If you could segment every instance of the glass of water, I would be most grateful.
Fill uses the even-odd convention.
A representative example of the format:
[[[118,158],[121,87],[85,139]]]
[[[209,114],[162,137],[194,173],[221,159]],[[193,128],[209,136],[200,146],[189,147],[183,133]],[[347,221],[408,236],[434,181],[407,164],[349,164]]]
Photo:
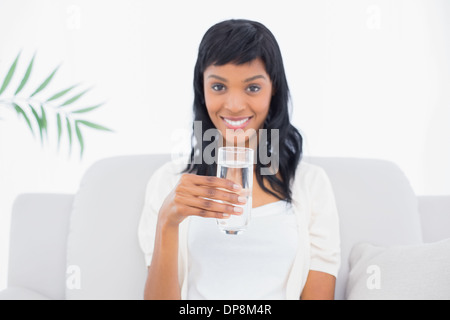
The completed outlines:
[[[252,206],[253,165],[253,159],[254,155],[252,149],[240,147],[220,147],[218,152],[217,177],[228,179],[242,186],[242,188],[240,196],[246,197],[247,202],[243,205],[239,205],[244,211],[239,215],[230,215],[230,217],[225,219],[216,219],[220,230],[227,234],[239,234],[246,230],[250,219],[250,214]]]

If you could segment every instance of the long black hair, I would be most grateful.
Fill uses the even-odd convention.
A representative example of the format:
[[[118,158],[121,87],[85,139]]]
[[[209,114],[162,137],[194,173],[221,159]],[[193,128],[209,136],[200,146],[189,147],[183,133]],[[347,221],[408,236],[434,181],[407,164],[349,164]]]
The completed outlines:
[[[281,200],[291,201],[291,183],[295,175],[296,169],[302,155],[302,137],[298,130],[290,123],[288,106],[290,97],[281,54],[277,41],[271,32],[261,23],[242,19],[236,20],[232,19],[221,22],[211,27],[205,34],[200,44],[194,72],[194,101],[193,105],[194,121],[201,121],[202,135],[206,130],[215,128],[208,114],[205,102],[203,74],[207,67],[214,65],[219,66],[231,63],[240,65],[259,58],[263,61],[267,72],[272,82],[274,93],[271,100],[270,107],[263,129],[267,129],[269,133],[271,129],[279,129],[279,155],[271,154],[272,150],[271,134],[267,134],[267,148],[269,156],[278,157],[281,180],[275,175],[261,175],[261,167],[270,167],[270,163],[264,165],[259,162],[259,153],[260,143],[258,143],[258,149],[255,155],[257,160],[255,174],[258,183],[264,191],[275,196]],[[198,175],[216,176],[216,162],[207,165],[204,160],[194,161],[203,153],[206,146],[197,136],[196,140],[194,129],[190,158],[190,162],[183,172],[194,173]],[[264,186],[263,179],[268,181],[275,193]]]

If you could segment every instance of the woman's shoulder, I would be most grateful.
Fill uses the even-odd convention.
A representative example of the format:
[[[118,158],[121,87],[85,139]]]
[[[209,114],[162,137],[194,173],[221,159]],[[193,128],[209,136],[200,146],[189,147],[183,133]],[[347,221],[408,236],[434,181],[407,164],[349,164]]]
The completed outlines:
[[[186,165],[184,165],[178,161],[171,160],[163,164],[156,169],[148,180],[145,193],[146,193],[146,201],[149,205],[153,205],[157,208],[161,207],[162,202],[167,194],[175,187]]]
[[[188,165],[177,160],[171,160],[166,162],[157,168],[153,173],[150,178],[149,183],[155,182],[158,183],[165,181],[166,183],[170,183],[172,181],[178,181],[184,170]]]
[[[325,171],[321,166],[312,163],[307,160],[302,160],[298,163],[296,171],[296,178],[299,177],[309,177],[321,175],[326,175]]]
[[[329,184],[329,179],[327,174],[325,170],[320,166],[304,160],[302,160],[298,165],[296,171],[293,186],[295,190],[297,186],[299,190],[310,190],[315,187],[320,185],[321,186],[325,184]]]
[[[165,178],[172,177],[177,177],[181,175],[183,171],[187,166],[187,164],[179,160],[170,160],[165,163],[155,170],[154,174],[152,175],[157,175],[161,176]]]
[[[186,168],[186,164],[182,163],[179,161],[170,160],[159,167],[154,171],[149,180],[147,184],[147,189],[161,189],[172,188],[177,182],[182,174],[184,169]]]

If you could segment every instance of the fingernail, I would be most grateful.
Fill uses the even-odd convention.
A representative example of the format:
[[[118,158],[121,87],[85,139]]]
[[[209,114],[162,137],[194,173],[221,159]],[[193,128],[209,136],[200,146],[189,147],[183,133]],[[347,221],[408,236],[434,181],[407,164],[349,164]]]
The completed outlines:
[[[240,190],[241,188],[242,187],[238,184],[234,184],[233,187],[235,190]]]
[[[243,212],[243,208],[236,206],[234,208],[234,212],[238,213],[242,213]]]
[[[242,203],[246,203],[247,201],[246,197],[242,196],[239,196],[238,199],[239,202]]]

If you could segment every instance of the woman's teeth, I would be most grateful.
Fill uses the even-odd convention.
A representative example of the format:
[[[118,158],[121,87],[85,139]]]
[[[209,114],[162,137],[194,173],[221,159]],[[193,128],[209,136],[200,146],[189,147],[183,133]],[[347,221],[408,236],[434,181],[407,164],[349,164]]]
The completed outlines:
[[[232,126],[236,126],[235,127],[239,126],[243,124],[249,120],[249,118],[242,119],[237,121],[233,121],[226,118],[224,118],[225,121]]]

